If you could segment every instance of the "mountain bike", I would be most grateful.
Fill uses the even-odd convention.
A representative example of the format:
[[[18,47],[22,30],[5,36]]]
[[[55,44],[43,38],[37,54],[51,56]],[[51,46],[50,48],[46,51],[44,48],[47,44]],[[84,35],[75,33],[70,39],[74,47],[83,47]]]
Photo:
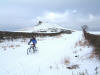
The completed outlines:
[[[30,44],[30,46],[27,50],[27,55],[34,53],[36,53],[38,51],[37,47],[36,47],[32,44]]]

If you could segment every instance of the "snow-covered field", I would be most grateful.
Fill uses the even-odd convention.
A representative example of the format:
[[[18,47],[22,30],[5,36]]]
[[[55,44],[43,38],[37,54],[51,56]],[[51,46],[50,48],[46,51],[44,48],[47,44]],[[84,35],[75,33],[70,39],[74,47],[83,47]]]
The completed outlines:
[[[65,34],[53,37],[46,37],[42,38],[40,37],[36,38],[38,42],[37,44],[38,50],[38,52],[33,54],[27,55],[27,48],[30,46],[26,43],[28,43],[29,39],[19,39],[12,41],[7,41],[0,43],[0,75],[100,75],[99,70],[100,72],[100,61],[98,60],[93,56],[92,55],[93,48],[87,45],[89,44],[84,42],[85,41],[82,35],[82,32],[78,31],[77,31],[70,34]]]

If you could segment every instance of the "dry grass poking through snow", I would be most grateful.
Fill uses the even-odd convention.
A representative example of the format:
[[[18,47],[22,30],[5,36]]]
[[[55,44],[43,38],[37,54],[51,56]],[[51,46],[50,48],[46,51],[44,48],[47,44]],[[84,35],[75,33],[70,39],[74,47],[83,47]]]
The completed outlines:
[[[76,41],[75,48],[78,46],[82,46],[84,47],[88,46],[89,48],[89,42],[86,40],[82,40],[84,39],[80,40],[77,42]]]
[[[66,68],[70,69],[75,69],[79,68],[79,65],[75,64],[77,65],[73,65],[69,67]]]
[[[64,64],[66,65],[70,64],[70,59],[66,58],[64,58]]]
[[[20,47],[20,45],[14,45],[10,44],[12,45],[6,45],[0,46],[5,52],[8,48],[15,49],[16,47]]]
[[[93,54],[96,56],[98,56],[96,57],[100,59],[100,35],[98,35],[92,34],[87,32],[86,29],[88,27],[84,26],[82,27],[83,29],[83,31],[85,39],[90,43],[88,44],[94,47],[94,49]]]
[[[75,69],[79,68],[79,65],[76,65],[78,64],[67,66],[71,63],[69,58],[64,58],[64,62],[63,62],[65,66],[66,64],[66,68],[69,69]]]

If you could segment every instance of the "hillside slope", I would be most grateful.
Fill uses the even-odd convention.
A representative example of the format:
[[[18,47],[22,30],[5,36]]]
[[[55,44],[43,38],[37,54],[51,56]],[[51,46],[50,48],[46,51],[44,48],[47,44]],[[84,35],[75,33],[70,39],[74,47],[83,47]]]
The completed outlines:
[[[32,32],[45,33],[55,33],[63,31],[66,31],[67,29],[60,26],[61,25],[55,24],[54,24],[43,22],[44,23],[37,24],[32,27],[27,28],[19,30],[21,32]]]
[[[52,37],[46,37],[42,38],[40,37],[36,38],[38,42],[37,44],[38,52],[33,54],[27,55],[27,48],[29,47],[27,44],[29,40],[30,39],[19,39],[12,41],[7,41],[0,43],[0,75],[99,75],[99,69],[100,65],[98,60],[92,54],[93,48],[87,44],[89,43],[85,41],[82,35],[82,32],[77,31],[70,34],[63,34],[58,36]]]

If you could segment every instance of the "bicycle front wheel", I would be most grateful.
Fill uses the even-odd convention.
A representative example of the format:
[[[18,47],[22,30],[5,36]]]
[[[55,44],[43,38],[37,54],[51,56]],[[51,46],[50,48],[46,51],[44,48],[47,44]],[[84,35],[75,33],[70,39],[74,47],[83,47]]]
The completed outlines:
[[[27,50],[27,54],[28,56],[30,52],[30,48],[28,48]]]

